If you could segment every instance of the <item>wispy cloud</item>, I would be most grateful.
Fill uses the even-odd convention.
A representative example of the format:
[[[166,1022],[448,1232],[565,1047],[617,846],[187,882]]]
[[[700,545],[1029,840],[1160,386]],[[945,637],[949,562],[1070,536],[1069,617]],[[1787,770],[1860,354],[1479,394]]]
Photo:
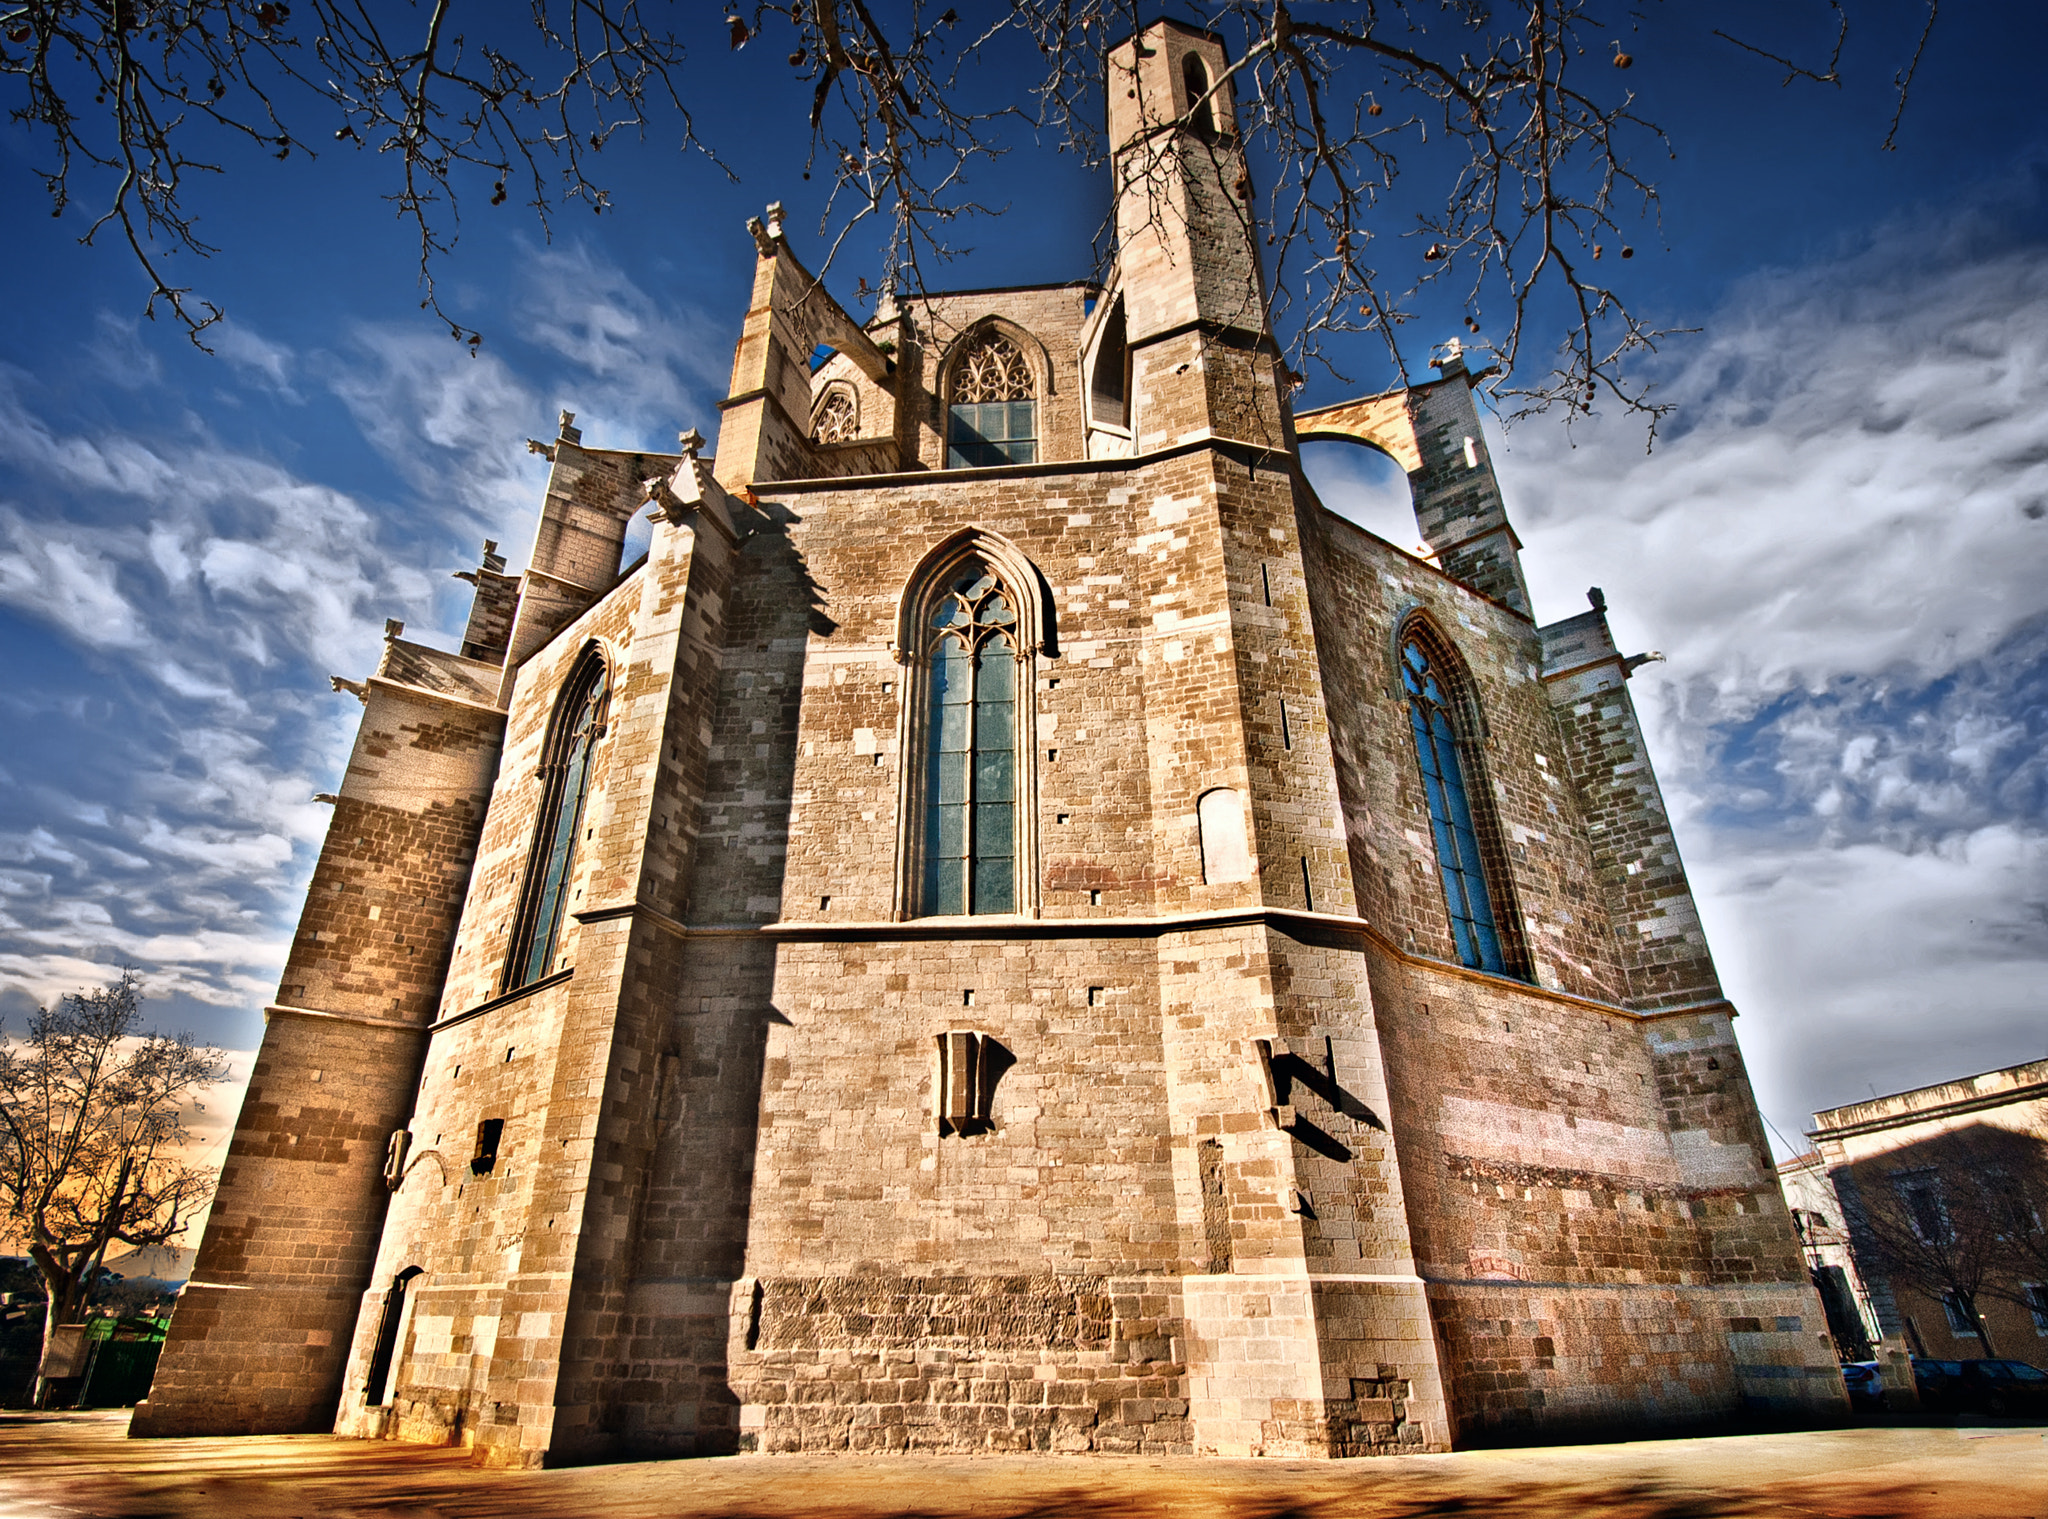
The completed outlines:
[[[327,689],[327,674],[359,675],[376,662],[384,618],[403,616],[428,638],[460,627],[462,594],[447,577],[489,535],[516,555],[530,537],[546,469],[522,441],[549,428],[556,396],[581,405],[592,442],[640,447],[672,435],[707,384],[700,317],[664,307],[601,259],[575,248],[537,254],[527,275],[530,331],[478,356],[421,327],[359,326],[334,348],[299,352],[246,325],[220,328],[207,378],[231,410],[269,406],[309,439],[338,437],[361,462],[349,476],[249,442],[228,443],[198,414],[133,322],[103,319],[78,361],[97,383],[119,371],[121,404],[81,416],[66,412],[45,376],[0,368],[0,605],[34,633],[18,641],[0,709],[12,736],[0,776],[0,1002],[39,1002],[105,979],[120,962],[141,968],[157,1009],[227,1044],[247,1044],[284,959],[305,878],[332,814],[312,794],[335,789],[360,709]]]
[[[586,245],[574,244],[538,252],[527,264],[521,336],[567,363],[570,369],[553,380],[563,407],[580,410],[618,434],[616,446],[670,449],[676,431],[694,424],[708,436],[713,434],[711,405],[724,394],[731,367],[732,324],[709,320],[692,305],[664,305],[636,285],[620,268],[596,256]]]

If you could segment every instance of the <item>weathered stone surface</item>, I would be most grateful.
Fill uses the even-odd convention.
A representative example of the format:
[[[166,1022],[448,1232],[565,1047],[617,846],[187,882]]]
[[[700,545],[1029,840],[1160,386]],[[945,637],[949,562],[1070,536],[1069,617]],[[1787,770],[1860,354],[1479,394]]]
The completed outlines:
[[[767,223],[715,459],[606,452],[564,421],[530,568],[510,594],[487,564],[462,658],[399,645],[377,679],[199,1264],[141,1432],[299,1428],[462,1444],[503,1466],[715,1451],[1106,1451],[1296,1456],[1387,1454],[1605,1423],[1696,1424],[1757,1406],[1825,1413],[1842,1406],[1721,997],[1603,617],[1537,628],[1462,369],[1370,412],[1406,419],[1419,520],[1437,555],[1423,560],[1326,513],[1297,469],[1230,130],[1199,144],[1169,128],[1190,52],[1217,78],[1225,60],[1208,34],[1161,22],[1117,100],[1120,261],[1110,284],[930,295],[855,329]],[[1003,569],[1021,610],[1016,913],[918,917],[916,796],[924,774],[922,571],[967,543]],[[1517,978],[1458,965],[1395,649],[1410,617],[1426,616],[1465,688],[1461,742],[1479,849]],[[562,771],[549,740],[565,682],[595,656],[608,680],[555,956],[530,984],[510,965]],[[1036,462],[944,470],[952,353],[993,330],[1024,356],[1035,386]],[[1010,1060],[969,1123],[941,1122],[940,1040],[969,1032]],[[646,561],[621,569],[619,544],[652,479],[659,511]],[[411,1131],[404,1177],[385,1193],[385,1138]],[[836,392],[833,441],[812,440],[814,410]],[[471,1163],[483,1122],[501,1125],[493,1164]]]

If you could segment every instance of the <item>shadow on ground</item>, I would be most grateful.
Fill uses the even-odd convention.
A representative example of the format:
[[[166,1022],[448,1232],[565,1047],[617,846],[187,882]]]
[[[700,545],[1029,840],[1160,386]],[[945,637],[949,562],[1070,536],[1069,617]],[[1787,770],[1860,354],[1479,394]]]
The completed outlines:
[[[2040,1429],[1858,1429],[1320,1463],[1112,1457],[742,1457],[527,1472],[480,1471],[463,1452],[310,1436],[127,1441],[125,1413],[0,1417],[0,1519],[387,1519],[482,1519],[600,1515],[608,1519],[1445,1519],[1596,1515],[1601,1519],[1720,1519],[1791,1514],[1862,1519],[2048,1519],[2048,1446]]]

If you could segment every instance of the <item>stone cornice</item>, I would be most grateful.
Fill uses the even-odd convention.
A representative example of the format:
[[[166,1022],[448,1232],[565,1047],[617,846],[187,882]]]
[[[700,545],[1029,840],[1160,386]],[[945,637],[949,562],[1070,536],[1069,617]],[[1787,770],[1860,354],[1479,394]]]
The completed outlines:
[[[682,939],[757,939],[793,943],[941,941],[960,942],[1073,939],[1144,938],[1243,926],[1264,926],[1298,939],[1328,938],[1360,940],[1401,963],[1519,995],[1640,1023],[1705,1014],[1737,1015],[1731,1003],[1719,998],[1662,1009],[1634,1009],[1410,953],[1362,918],[1265,905],[1145,917],[1050,918],[995,915],[894,920],[784,921],[758,924],[685,924],[640,904],[624,902],[574,914],[582,922],[640,916]]]
[[[428,1026],[419,1022],[364,1014],[329,1011],[274,1004],[265,1006],[262,1011],[267,1022],[273,1016],[280,1015],[307,1019],[332,1020],[365,1026],[388,1028],[423,1033]]]
[[[1251,455],[1256,463],[1269,459],[1294,460],[1293,451],[1278,445],[1254,443],[1213,434],[1147,453],[1110,459],[1081,459],[976,468],[920,469],[881,474],[747,482],[756,497],[769,498],[786,493],[960,483],[1127,471],[1202,451],[1214,451],[1236,456]]]
[[[1904,1109],[1884,1115],[1806,1131],[1806,1137],[1820,1144],[2021,1103],[2048,1099],[2048,1082],[2036,1082],[1995,1092],[1979,1093],[1924,1108]],[[1853,1104],[1849,1110],[1868,1109],[1875,1104]]]
[[[445,1017],[427,1026],[428,1033],[436,1033],[495,1011],[567,981],[574,975],[575,967],[571,966],[462,1011]]]

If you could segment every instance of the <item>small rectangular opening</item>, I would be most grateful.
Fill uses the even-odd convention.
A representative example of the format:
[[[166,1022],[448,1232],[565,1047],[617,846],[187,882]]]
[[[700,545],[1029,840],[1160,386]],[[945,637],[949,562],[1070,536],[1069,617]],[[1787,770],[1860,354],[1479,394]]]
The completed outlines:
[[[1098,890],[1090,890],[1088,893],[1089,905],[1094,906],[1100,906],[1102,901],[1102,893]]]
[[[1088,990],[1088,1005],[1092,1007],[1103,1005],[1105,1000],[1105,989],[1100,986],[1090,986]]]
[[[1057,762],[1059,755],[1059,750],[1055,748],[1046,750],[1046,756],[1049,763]]]
[[[975,990],[966,988],[963,992],[963,1006],[971,1006],[975,1005]]]
[[[1260,569],[1264,604],[1269,607],[1272,605],[1272,598],[1269,573],[1267,563],[1261,562]]]
[[[471,1173],[479,1176],[490,1174],[496,1167],[499,1146],[505,1124],[503,1118],[490,1118],[479,1121],[476,1137],[476,1149],[470,1164]]]
[[[1286,701],[1284,699],[1278,702],[1279,709],[1280,729],[1284,749],[1291,750],[1291,732]]]
[[[1065,825],[1069,823],[1069,814],[1063,813],[1056,814],[1056,822],[1060,825]]]
[[[516,1046],[508,1046],[504,1059],[506,1063],[510,1063],[514,1058],[516,1050]]]

